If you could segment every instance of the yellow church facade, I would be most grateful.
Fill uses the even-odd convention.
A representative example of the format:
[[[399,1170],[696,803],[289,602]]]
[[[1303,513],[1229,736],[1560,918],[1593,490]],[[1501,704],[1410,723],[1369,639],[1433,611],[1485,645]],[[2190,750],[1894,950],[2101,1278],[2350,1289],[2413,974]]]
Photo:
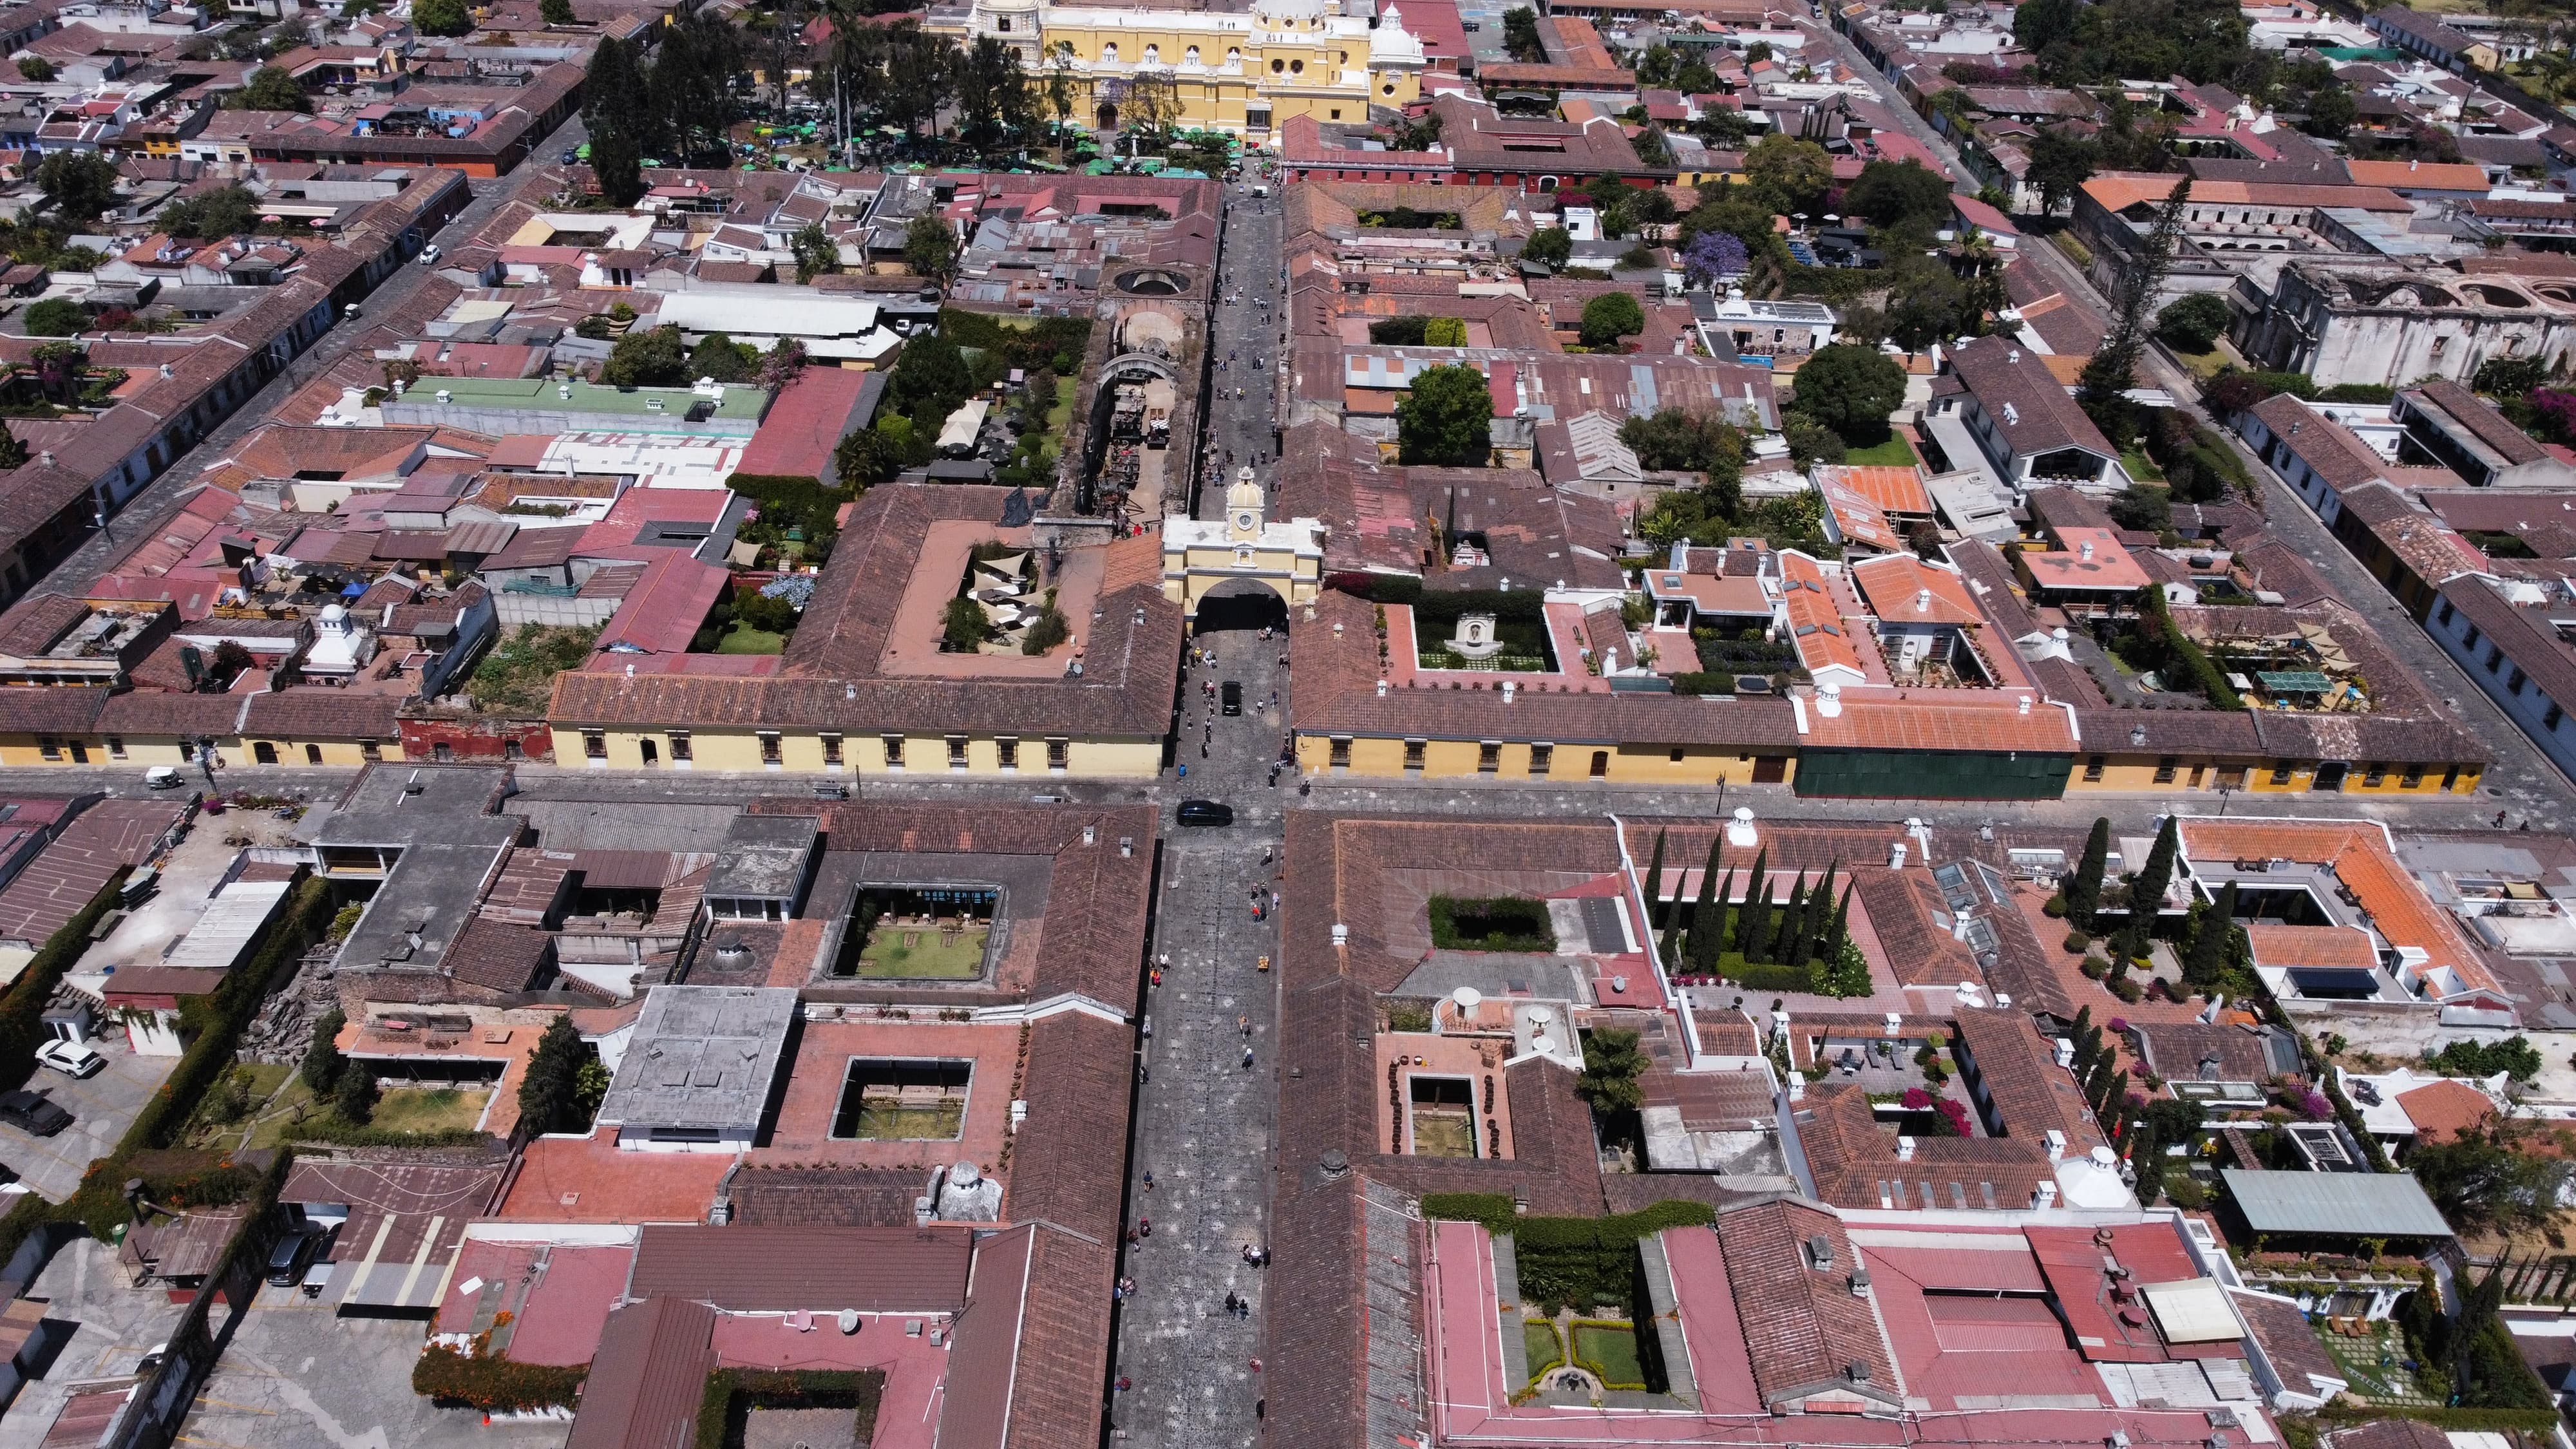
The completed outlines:
[[[1366,123],[1372,107],[1398,108],[1418,98],[1425,57],[1421,42],[1402,28],[1399,8],[1390,5],[1374,27],[1364,18],[1338,13],[1337,0],[1259,0],[1249,12],[1121,9],[1045,4],[1038,0],[975,0],[971,6],[934,10],[930,27],[968,41],[988,34],[1019,49],[1025,66],[1039,82],[1061,68],[1076,99],[1074,122],[1114,130],[1126,117],[1131,89],[1140,75],[1170,80],[1179,126],[1224,131],[1259,144],[1293,116],[1310,116],[1321,122]]]

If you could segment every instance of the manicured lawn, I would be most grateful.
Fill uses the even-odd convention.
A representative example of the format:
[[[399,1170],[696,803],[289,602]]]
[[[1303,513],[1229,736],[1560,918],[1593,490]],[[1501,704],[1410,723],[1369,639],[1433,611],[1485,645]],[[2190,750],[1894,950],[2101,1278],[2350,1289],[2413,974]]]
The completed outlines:
[[[2168,346],[2177,360],[2181,362],[2198,378],[2205,380],[2215,376],[2226,364],[2227,360],[2224,354],[2215,347],[2204,353],[2190,353]]]
[[[1902,435],[1892,432],[1885,441],[1867,448],[1851,448],[1847,450],[1846,464],[1856,466],[1913,466],[1918,462],[1914,451]]]
[[[1060,377],[1057,382],[1058,398],[1056,405],[1048,412],[1046,423],[1051,436],[1060,440],[1069,421],[1078,389],[1078,379],[1073,377]]]
[[[983,926],[951,933],[936,930],[878,926],[861,952],[856,975],[863,977],[918,979],[972,979],[980,973],[989,930]]]
[[[783,653],[786,635],[753,629],[736,621],[720,638],[714,652],[721,654],[752,655],[775,655]]]
[[[1573,1329],[1576,1360],[1597,1366],[1603,1373],[1606,1385],[1637,1384],[1643,1381],[1633,1330],[1626,1326],[1579,1323]]]
[[[2139,449],[2133,448],[2122,451],[2122,464],[2133,480],[2140,482],[2161,482],[2164,476],[2158,466]]]
[[[1522,1327],[1528,1367],[1533,1382],[1545,1371],[1564,1362],[1564,1353],[1555,1327],[1549,1322],[1524,1320]]]
[[[388,1131],[429,1133],[453,1130],[472,1130],[478,1123],[491,1096],[490,1090],[446,1088],[399,1088],[383,1092],[369,1125]]]

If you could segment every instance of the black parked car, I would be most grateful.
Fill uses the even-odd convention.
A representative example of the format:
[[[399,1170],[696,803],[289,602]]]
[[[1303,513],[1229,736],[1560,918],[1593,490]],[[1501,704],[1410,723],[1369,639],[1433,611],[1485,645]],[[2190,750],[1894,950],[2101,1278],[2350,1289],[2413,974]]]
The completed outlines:
[[[0,1124],[16,1127],[34,1136],[51,1137],[71,1125],[74,1119],[71,1113],[39,1093],[20,1089],[0,1094]]]
[[[1228,717],[1240,716],[1242,712],[1242,685],[1237,681],[1225,681],[1221,688],[1221,712]]]
[[[274,1286],[293,1286],[301,1280],[312,1257],[330,1235],[330,1229],[323,1224],[309,1221],[297,1224],[277,1240],[271,1251],[267,1266],[267,1281]]]
[[[1219,802],[1201,799],[1190,799],[1181,801],[1176,812],[1178,823],[1185,826],[1227,826],[1233,823],[1233,813],[1230,807]]]

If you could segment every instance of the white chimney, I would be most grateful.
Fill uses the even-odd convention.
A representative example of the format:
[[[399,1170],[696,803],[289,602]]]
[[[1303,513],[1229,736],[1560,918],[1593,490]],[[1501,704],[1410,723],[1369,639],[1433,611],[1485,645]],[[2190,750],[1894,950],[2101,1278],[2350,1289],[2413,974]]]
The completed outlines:
[[[2028,694],[2019,696],[2017,713],[2022,716],[2028,716],[2031,712],[2032,700]]]
[[[161,377],[166,379],[174,376],[174,369],[169,362],[164,362],[159,365],[159,373]]]
[[[1505,704],[1514,703],[1516,694],[1516,682],[1507,679],[1502,683],[1501,689]]]
[[[1083,828],[1083,844],[1087,846],[1096,844],[1096,824],[1086,824]]]
[[[1889,869],[1900,869],[1904,866],[1908,851],[1908,846],[1903,840],[1891,844],[1889,865]]]
[[[2079,550],[2079,555],[2081,559],[2088,561],[2094,558],[2095,548],[2093,542],[2087,540],[2080,543]]]
[[[1331,934],[1332,944],[1337,948],[1347,947],[1350,931],[1346,924],[1337,923],[1332,926]]]
[[[1376,681],[1375,692],[1376,696],[1380,698],[1386,697],[1389,689],[1389,683],[1384,677]]]
[[[2048,1160],[2055,1162],[2063,1158],[2068,1142],[2067,1134],[2062,1129],[2053,1128],[2046,1130],[2045,1139]]]
[[[436,393],[436,401],[441,404],[446,404],[452,401],[452,392],[447,389],[439,389]]]
[[[2008,362],[2016,364],[2020,361],[2022,354],[2018,348],[2014,348],[2009,351],[2008,356]]]
[[[1741,850],[1755,847],[1758,838],[1753,813],[1748,807],[1738,807],[1733,813],[1726,834],[1728,844]]]
[[[1819,686],[1818,693],[1817,714],[1823,718],[1837,718],[1843,710],[1839,700],[1839,684],[1829,682]]]
[[[2033,1205],[2035,1209],[2045,1210],[2054,1206],[2059,1188],[2054,1181],[2039,1183],[2035,1188],[2033,1198]]]
[[[1897,1161],[1908,1162],[1914,1160],[1916,1139],[1910,1135],[1900,1135],[1897,1140]]]
[[[1915,600],[1915,608],[1918,613],[1924,613],[1928,611],[1931,600],[1931,592],[1928,587],[1918,589]]]
[[[558,383],[557,394],[559,400],[570,400],[572,395],[570,386],[568,381]]]

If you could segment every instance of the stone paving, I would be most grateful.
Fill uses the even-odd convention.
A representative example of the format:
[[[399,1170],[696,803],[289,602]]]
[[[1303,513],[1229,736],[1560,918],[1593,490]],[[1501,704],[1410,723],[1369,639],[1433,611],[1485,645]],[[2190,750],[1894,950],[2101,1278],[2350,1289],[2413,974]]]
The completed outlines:
[[[1121,1306],[1115,1350],[1113,1421],[1126,1444],[1184,1447],[1253,1443],[1258,1436],[1261,1273],[1242,1261],[1243,1246],[1265,1243],[1272,1137],[1275,971],[1263,975],[1258,961],[1277,952],[1276,915],[1255,921],[1251,899],[1277,886],[1285,807],[1295,798],[1293,777],[1269,783],[1285,732],[1285,639],[1257,637],[1261,619],[1248,610],[1224,610],[1224,623],[1252,620],[1251,628],[1215,628],[1220,611],[1211,605],[1193,642],[1174,757],[1189,774],[1170,773],[1154,793],[1166,804],[1185,798],[1218,799],[1237,812],[1230,828],[1167,828],[1154,952],[1169,962],[1147,1002],[1150,1024],[1130,1169],[1130,1228],[1151,1221],[1152,1235],[1126,1247],[1121,1271],[1136,1288]],[[1243,304],[1220,306],[1219,357],[1234,348],[1242,360],[1217,375],[1224,396],[1212,399],[1208,446],[1220,460],[1230,446],[1240,461],[1270,452],[1271,390],[1249,363],[1276,359],[1252,302],[1277,299],[1278,199],[1255,205],[1243,188],[1231,188],[1236,209],[1227,226],[1225,291],[1241,286]],[[1212,712],[1209,687],[1241,683],[1245,713],[1235,718]],[[1251,1316],[1229,1317],[1224,1303],[1230,1291],[1252,1300]],[[1203,516],[1218,516],[1222,490],[1206,488],[1198,502]],[[1256,466],[1267,482],[1275,458]]]

